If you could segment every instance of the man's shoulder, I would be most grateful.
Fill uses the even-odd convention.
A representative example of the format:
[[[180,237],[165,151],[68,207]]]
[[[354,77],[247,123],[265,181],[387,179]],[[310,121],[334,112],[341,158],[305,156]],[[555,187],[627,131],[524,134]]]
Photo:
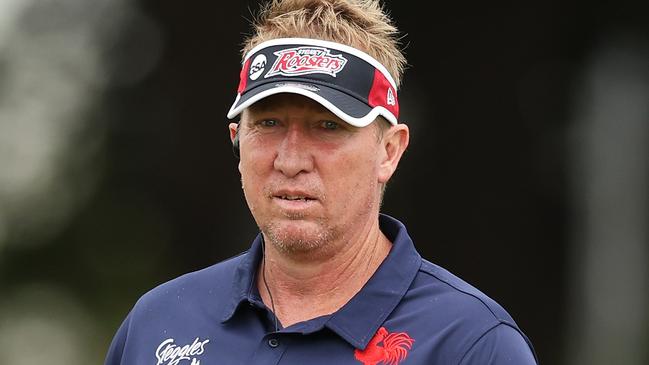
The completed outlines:
[[[239,254],[202,269],[187,273],[158,285],[150,290],[140,297],[135,306],[136,309],[141,309],[151,310],[157,308],[172,307],[178,305],[186,305],[188,301],[197,304],[209,302],[213,304],[223,299],[223,294],[229,292],[232,286],[233,279],[238,267],[248,251]]]
[[[432,349],[437,349],[429,355],[440,363],[458,364],[465,357],[473,353],[482,339],[488,338],[492,340],[494,336],[503,333],[512,338],[517,338],[516,346],[522,345],[522,351],[532,347],[530,342],[507,311],[498,303],[483,292],[447,270],[422,258],[421,264],[409,289],[396,310],[395,320],[403,319],[405,323],[401,324],[401,328],[409,328],[413,338],[425,339]],[[494,345],[490,341],[490,351],[510,351],[503,344]],[[486,354],[486,350],[479,353],[480,357]]]
[[[436,298],[437,301],[441,301],[449,310],[455,308],[460,309],[464,312],[466,316],[478,317],[482,317],[486,322],[491,321],[495,324],[503,323],[516,327],[516,324],[510,314],[496,301],[483,292],[459,277],[444,268],[422,258],[422,263],[415,281],[415,286],[427,291]]]

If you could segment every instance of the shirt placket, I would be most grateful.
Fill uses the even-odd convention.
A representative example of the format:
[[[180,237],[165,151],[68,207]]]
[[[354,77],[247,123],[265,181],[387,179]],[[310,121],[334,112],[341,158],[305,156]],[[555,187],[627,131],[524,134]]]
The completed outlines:
[[[289,346],[290,338],[278,332],[272,332],[265,335],[261,340],[258,345],[254,355],[251,360],[251,364],[279,364],[283,355]]]

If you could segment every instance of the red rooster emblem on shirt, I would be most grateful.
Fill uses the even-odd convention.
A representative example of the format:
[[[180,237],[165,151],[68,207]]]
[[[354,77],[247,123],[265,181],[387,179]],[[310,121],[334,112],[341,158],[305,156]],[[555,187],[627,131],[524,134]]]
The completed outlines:
[[[385,327],[381,327],[370,341],[365,350],[361,351],[356,348],[354,355],[356,359],[365,365],[376,365],[380,364],[387,365],[398,365],[401,361],[405,359],[414,341],[406,332],[389,333]]]

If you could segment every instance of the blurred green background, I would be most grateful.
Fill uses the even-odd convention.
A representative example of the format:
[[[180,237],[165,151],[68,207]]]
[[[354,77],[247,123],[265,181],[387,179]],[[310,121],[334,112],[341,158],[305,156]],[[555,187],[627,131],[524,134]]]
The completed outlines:
[[[506,307],[533,341],[543,364],[648,364],[649,337],[649,13],[642,1],[572,2],[554,1],[475,3],[385,1],[404,36],[404,45],[409,64],[401,94],[402,120],[411,125],[412,143],[387,192],[383,211],[405,222],[422,255],[471,282]],[[0,0],[0,364],[101,364],[115,330],[139,296],[155,286],[188,271],[203,268],[246,249],[257,232],[242,195],[225,116],[238,85],[240,42],[258,2],[192,2],[104,0]]]

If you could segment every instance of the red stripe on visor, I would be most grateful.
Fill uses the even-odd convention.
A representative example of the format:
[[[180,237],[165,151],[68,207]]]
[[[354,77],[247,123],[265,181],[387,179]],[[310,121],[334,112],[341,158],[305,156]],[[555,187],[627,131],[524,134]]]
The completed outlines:
[[[391,85],[382,72],[377,69],[374,74],[374,79],[368,98],[368,102],[370,106],[375,107],[380,106],[385,108],[391,112],[398,120],[399,116],[399,105],[396,91]]]
[[[237,91],[239,95],[242,94],[245,89],[246,89],[249,69],[251,61],[252,60],[248,59],[243,66],[240,73],[240,82]]]

